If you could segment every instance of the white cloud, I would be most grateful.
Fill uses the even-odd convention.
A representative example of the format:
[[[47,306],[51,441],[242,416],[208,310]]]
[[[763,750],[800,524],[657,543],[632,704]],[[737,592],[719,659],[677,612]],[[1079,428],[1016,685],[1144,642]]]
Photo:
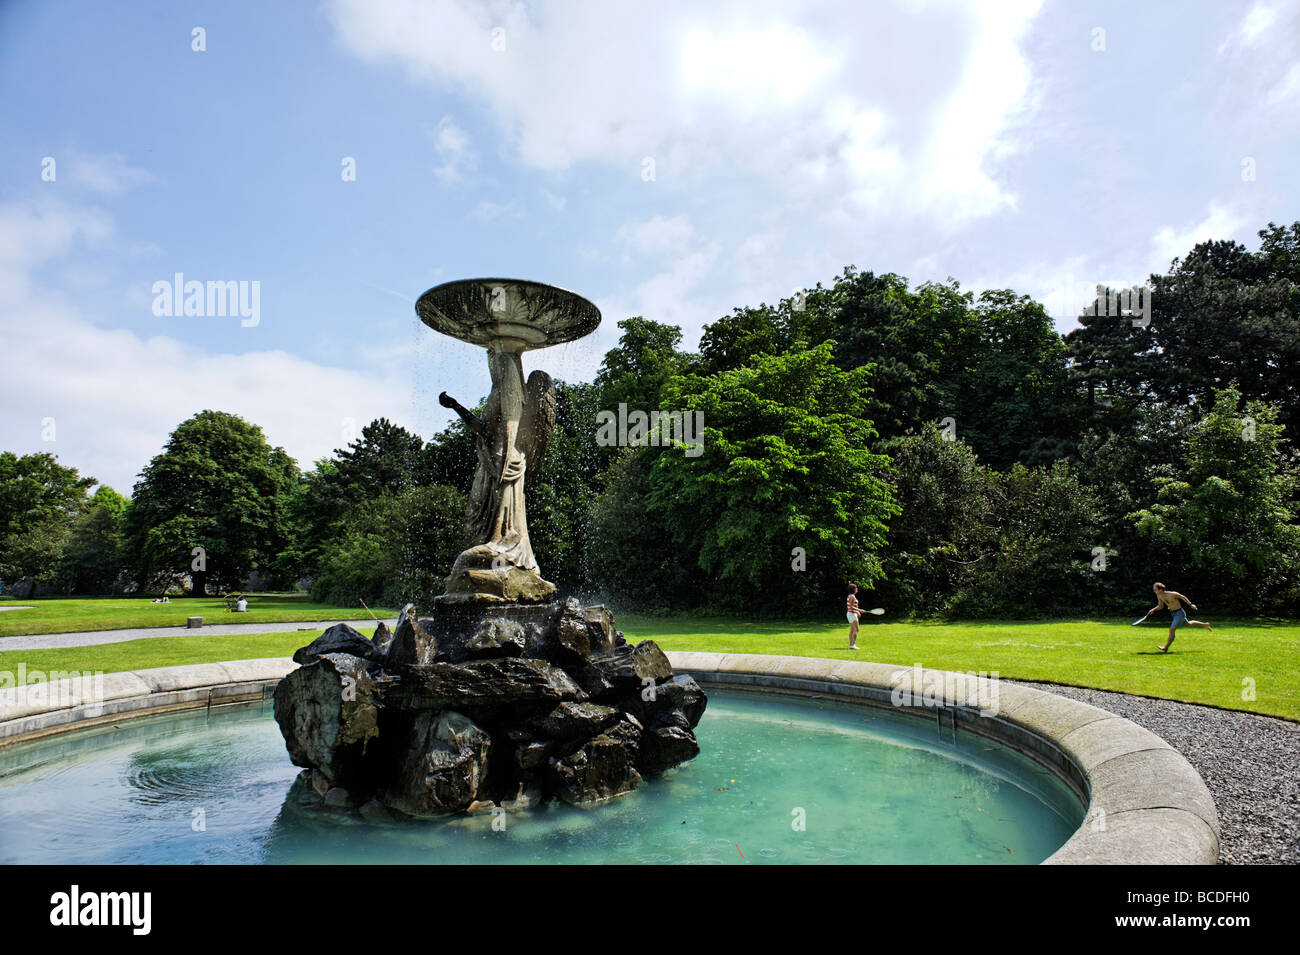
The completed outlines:
[[[42,198],[0,206],[0,306],[16,302],[28,293],[31,283],[31,272],[44,263],[65,254],[78,242],[97,242],[108,238],[113,231],[110,219],[103,211],[93,207],[74,208],[56,199]]]
[[[1014,146],[1014,123],[1031,104],[1031,69],[1019,45],[1040,4],[1039,0],[990,4],[941,0],[895,6],[845,6],[830,10],[735,0],[703,6],[667,0],[651,12],[628,4],[480,4],[462,0],[331,0],[328,7],[342,47],[369,61],[396,64],[437,91],[462,90],[489,106],[489,116],[522,163],[553,172],[590,160],[625,169],[634,182],[647,155],[656,159],[658,182],[692,187],[716,177],[756,176],[775,191],[774,202],[818,200],[822,207],[850,202],[879,211],[914,211],[945,222],[985,216],[1011,206],[1015,197],[996,178],[996,165]],[[503,29],[504,49],[493,49],[494,28]]]
[[[1040,0],[1027,0],[1017,3],[984,4],[958,85],[940,109],[923,156],[920,187],[936,206],[947,206],[950,222],[982,217],[1014,203],[1014,197],[991,177],[988,166],[1014,149],[1007,132],[1015,117],[1029,107],[1030,67],[1018,48],[1024,33],[1041,5]]]
[[[523,213],[514,200],[499,202],[492,200],[482,199],[468,213],[469,218],[484,222],[491,222],[506,219],[516,219],[522,217]]]
[[[1174,258],[1184,258],[1196,244],[1208,240],[1222,240],[1238,238],[1237,233],[1248,223],[1246,216],[1225,204],[1211,202],[1208,213],[1203,219],[1189,227],[1178,228],[1171,226],[1161,227],[1151,239],[1151,271],[1165,272]]]
[[[1272,106],[1280,106],[1292,101],[1300,106],[1300,62],[1292,65],[1280,81],[1270,89],[1268,96],[1268,103]]]
[[[120,195],[134,188],[156,181],[156,176],[144,169],[130,166],[122,154],[116,153],[94,156],[74,152],[70,154],[67,164],[71,174],[71,181],[96,192],[111,196]]]
[[[1219,56],[1228,60],[1224,82],[1228,103],[1225,108],[1237,118],[1261,119],[1260,112],[1274,113],[1294,123],[1294,107],[1300,104],[1300,14],[1300,6],[1293,3],[1272,3],[1260,0],[1253,4],[1218,48]]]
[[[1259,45],[1277,23],[1278,17],[1278,7],[1266,2],[1256,2],[1247,12],[1230,38],[1220,48],[1220,53],[1224,52],[1234,41],[1243,46],[1253,47]]]
[[[185,418],[207,408],[238,414],[263,427],[270,444],[282,446],[304,467],[343,444],[344,419],[351,419],[357,431],[375,417],[410,420],[396,382],[349,368],[326,367],[278,350],[212,354],[164,334],[143,336],[127,330],[98,327],[60,297],[37,288],[32,273],[40,265],[57,263],[83,243],[111,235],[113,226],[104,213],[43,202],[0,205],[0,325],[6,332],[0,356],[0,447],[21,453],[47,452],[128,494],[140,469],[159,452],[172,429]],[[44,419],[54,418],[55,441],[43,441]]]
[[[465,180],[474,167],[476,160],[471,148],[468,135],[448,116],[443,116],[434,132],[434,149],[439,161],[434,170],[435,176],[444,183],[459,183]]]
[[[682,253],[692,240],[695,233],[688,216],[683,214],[673,217],[655,216],[645,222],[625,223],[615,233],[615,242],[630,252],[645,256],[660,256]]]

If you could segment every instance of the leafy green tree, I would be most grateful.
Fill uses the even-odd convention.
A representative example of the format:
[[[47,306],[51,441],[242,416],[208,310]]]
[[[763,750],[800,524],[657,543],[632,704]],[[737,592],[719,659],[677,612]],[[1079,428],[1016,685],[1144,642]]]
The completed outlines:
[[[126,513],[125,538],[141,587],[174,584],[189,574],[194,596],[204,595],[209,582],[221,588],[234,587],[256,567],[270,568],[285,547],[292,532],[288,506],[291,490],[300,478],[297,467],[283,449],[269,447],[261,428],[234,415],[206,410],[179,424],[163,449],[143,471]]]
[[[584,384],[572,385],[557,380],[556,427],[535,483],[528,493],[528,523],[531,542],[546,578],[556,583],[563,594],[583,591],[589,582],[590,514],[598,493],[600,473],[607,452],[596,444],[595,422],[599,410],[600,392],[595,385]]]
[[[58,464],[56,457],[47,453],[19,456],[11,452],[1,452],[0,457],[0,578],[9,581],[46,578],[56,573],[60,554],[73,524],[86,507],[86,491],[96,483],[94,478],[81,476],[76,469]]]
[[[1214,393],[1235,384],[1244,398],[1261,400],[1277,406],[1280,420],[1293,440],[1300,413],[1300,394],[1295,385],[1300,367],[1300,221],[1287,229],[1271,224],[1260,232],[1262,247],[1256,255],[1232,240],[1200,242],[1182,260],[1175,259],[1167,275],[1153,277],[1151,334],[1159,353],[1153,387],[1162,401],[1171,405],[1195,402],[1207,410],[1214,401]]]
[[[994,475],[979,463],[972,449],[962,440],[945,440],[937,429],[930,428],[918,434],[908,434],[881,443],[878,450],[890,456],[895,473],[891,482],[901,513],[891,521],[883,559],[884,579],[876,586],[871,601],[887,607],[891,615],[909,614],[931,615],[940,613],[969,586],[973,566],[996,550],[992,525]]]
[[[367,424],[362,430],[360,437],[345,449],[335,449],[336,465],[325,477],[341,500],[350,503],[374,500],[384,493],[399,493],[418,482],[423,462],[423,439],[381,417]]]
[[[946,417],[954,418],[958,432],[986,464],[1004,469],[1014,462],[1045,463],[1070,452],[1076,426],[1066,369],[1066,349],[1040,304],[1007,290],[986,291],[977,299],[954,282],[925,284],[912,291],[902,275],[861,272],[849,266],[830,288],[816,287],[772,306],[737,310],[705,328],[701,342],[701,366],[712,373],[751,365],[762,354],[781,354],[816,342],[833,341],[835,365],[848,370],[872,364],[872,397],[866,414],[887,438],[922,429]]]
[[[109,486],[100,486],[91,497],[87,508],[75,521],[60,554],[59,580],[70,592],[81,594],[106,594],[123,572],[122,545],[122,529],[128,500]]]
[[[286,506],[293,530],[285,547],[271,566],[276,576],[288,582],[311,576],[318,570],[322,554],[339,532],[344,518],[356,508],[367,506],[385,494],[398,494],[415,485],[430,483],[429,461],[423,439],[381,417],[366,425],[357,439],[341,449],[335,449],[333,457],[319,460],[288,492]]]
[[[751,364],[757,356],[783,353],[791,346],[790,302],[775,307],[764,304],[757,307],[736,307],[731,314],[703,327],[700,344],[701,374],[711,374],[733,370]]]
[[[1187,443],[1184,476],[1155,478],[1156,502],[1131,514],[1137,529],[1165,553],[1164,562],[1155,569],[1170,586],[1196,593],[1240,610],[1257,610],[1295,600],[1300,558],[1300,530],[1288,503],[1295,491],[1298,474],[1294,457],[1286,450],[1277,408],[1261,401],[1244,401],[1235,387],[1218,391],[1210,411],[1192,427]]]
[[[970,293],[962,293],[956,284],[928,283],[910,292],[906,278],[893,274],[877,275],[848,268],[829,290],[816,289],[807,294],[806,309],[795,313],[795,336],[809,342],[836,340],[835,362],[846,370],[873,363],[871,413],[883,435],[893,436],[953,414],[959,373],[971,363],[970,349],[977,344],[970,312]]]
[[[972,324],[944,376],[951,399],[958,434],[971,444],[984,464],[1002,471],[1017,462],[1033,465],[1049,463],[1070,453],[1073,427],[1065,360],[1066,347],[1041,304],[1006,289],[981,292],[971,312]]]
[[[706,604],[710,589],[695,565],[684,559],[681,549],[670,538],[664,515],[650,507],[651,477],[657,448],[626,447],[619,449],[602,478],[603,489],[593,502],[589,516],[589,579],[600,598],[616,607],[636,611],[685,610]]]
[[[443,592],[445,578],[463,546],[465,497],[458,490],[438,485],[430,485],[383,493],[347,516],[337,536],[322,553],[319,568],[312,582],[312,599],[344,606],[357,606],[360,599],[372,606],[400,606],[410,599],[421,608],[430,608],[433,597]]]
[[[476,439],[459,417],[455,417],[444,429],[429,440],[425,447],[419,483],[441,484],[456,488],[469,489],[477,463]],[[481,411],[485,401],[481,401],[473,410],[477,413]]]
[[[1077,403],[1081,427],[1101,432],[1123,432],[1132,427],[1139,410],[1155,400],[1152,385],[1158,373],[1152,334],[1140,315],[1126,314],[1121,306],[1128,303],[1122,296],[1132,291],[1102,287],[1098,296],[1078,318],[1080,327],[1070,332],[1065,338],[1069,385],[1073,399]],[[1151,294],[1148,288],[1141,295]]]
[[[659,408],[662,389],[669,379],[690,368],[691,358],[678,350],[683,335],[680,328],[637,317],[631,317],[617,323],[623,333],[617,346],[607,352],[594,380],[599,396],[600,408],[616,411],[620,403],[626,403],[630,409],[648,411]]]
[[[716,605],[748,608],[810,609],[821,605],[849,579],[867,587],[882,573],[879,556],[888,518],[897,512],[887,481],[889,459],[869,449],[877,433],[865,415],[870,397],[868,367],[845,373],[833,364],[830,343],[812,348],[756,358],[754,365],[707,377],[692,375],[670,379],[662,395],[666,410],[704,414],[704,445],[700,456],[690,457],[682,447],[656,448],[648,504],[660,515],[684,565],[712,576]]]
[[[1017,463],[1005,472],[995,472],[989,526],[994,533],[995,548],[989,559],[980,562],[965,592],[950,606],[950,612],[973,616],[1069,616],[1096,605],[1108,579],[1099,558],[1110,559],[1105,542],[1100,539],[1101,507],[1096,495],[1064,460],[1047,467],[1030,468]]]

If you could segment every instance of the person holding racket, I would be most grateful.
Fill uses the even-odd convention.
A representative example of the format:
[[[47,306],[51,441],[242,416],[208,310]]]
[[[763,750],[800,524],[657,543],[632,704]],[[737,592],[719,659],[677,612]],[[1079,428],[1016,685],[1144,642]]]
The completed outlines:
[[[858,650],[856,642],[859,631],[860,610],[858,606],[856,594],[858,589],[856,584],[849,583],[848,589],[846,618],[850,624],[849,649]]]
[[[848,588],[846,620],[850,623],[850,640],[849,649],[858,651],[857,640],[861,613],[869,613],[879,616],[884,614],[884,608],[876,608],[866,611],[862,610],[858,605],[856,594],[858,589],[855,584],[849,583]]]
[[[1212,629],[1211,623],[1188,619],[1186,612],[1180,604],[1185,603],[1194,611],[1198,609],[1188,598],[1178,592],[1166,590],[1165,584],[1157,582],[1152,586],[1158,604],[1136,623],[1140,623],[1163,607],[1171,611],[1172,617],[1167,642],[1157,649],[1167,653],[1175,638],[1176,630],[1182,626],[1187,625]]]

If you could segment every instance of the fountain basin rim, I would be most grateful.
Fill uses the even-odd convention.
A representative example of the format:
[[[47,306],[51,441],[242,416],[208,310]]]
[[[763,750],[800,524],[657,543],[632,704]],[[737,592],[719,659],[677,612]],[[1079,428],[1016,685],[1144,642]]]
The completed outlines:
[[[1217,864],[1220,826],[1214,801],[1198,772],[1161,737],[1108,711],[1033,688],[943,671],[868,662],[809,657],[672,651],[666,653],[675,671],[689,674],[704,686],[731,687],[790,695],[823,696],[935,720],[941,734],[946,726],[980,734],[1027,755],[1069,784],[1087,807],[1085,820],[1068,841],[1042,864]],[[187,665],[103,674],[97,686],[69,680],[0,689],[0,747],[135,717],[267,698],[282,678],[298,666],[288,657]],[[926,687],[951,685],[962,688],[953,700],[927,701]]]

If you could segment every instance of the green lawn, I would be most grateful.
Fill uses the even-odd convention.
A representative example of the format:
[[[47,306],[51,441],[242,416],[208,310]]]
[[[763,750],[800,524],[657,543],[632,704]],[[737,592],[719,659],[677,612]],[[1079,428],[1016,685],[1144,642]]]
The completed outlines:
[[[153,604],[150,598],[42,598],[19,600],[6,596],[0,597],[0,638],[16,635],[146,627],[185,626],[187,616],[202,616],[205,623],[271,623],[366,618],[366,613],[361,607],[341,608],[310,602],[306,596],[249,596],[249,610],[243,614],[227,612],[222,597],[174,598],[167,604]],[[391,618],[396,616],[396,610],[372,608],[377,616]],[[3,610],[7,606],[29,606],[33,609]]]
[[[1300,623],[1250,620],[1222,621],[1213,632],[1184,627],[1168,656],[1154,652],[1168,629],[1151,624],[1136,628],[1117,621],[894,623],[863,626],[857,654],[847,650],[847,626],[831,624],[774,623],[695,618],[653,618],[626,614],[617,619],[629,639],[653,638],[665,649],[780,654],[862,660],[971,672],[997,672],[1001,677],[1094,687],[1300,719]],[[115,644],[57,650],[0,652],[0,671],[14,672],[21,661],[31,670],[122,670],[232,659],[287,656],[317,636],[319,631],[231,636],[203,635],[146,639]],[[1255,700],[1243,699],[1246,679],[1253,680]]]
[[[716,619],[663,619],[626,614],[617,619],[627,636],[652,637],[664,649],[779,654],[850,659],[968,672],[995,671],[1003,678],[1069,684],[1213,705],[1300,720],[1300,621],[1214,620],[1215,630],[1182,627],[1169,655],[1156,652],[1168,635],[1168,627],[1151,622],[1132,628],[1130,620],[919,622],[863,624],[857,652],[847,650],[847,624],[770,623]],[[1245,680],[1252,680],[1254,700],[1242,698],[1249,690]]]

